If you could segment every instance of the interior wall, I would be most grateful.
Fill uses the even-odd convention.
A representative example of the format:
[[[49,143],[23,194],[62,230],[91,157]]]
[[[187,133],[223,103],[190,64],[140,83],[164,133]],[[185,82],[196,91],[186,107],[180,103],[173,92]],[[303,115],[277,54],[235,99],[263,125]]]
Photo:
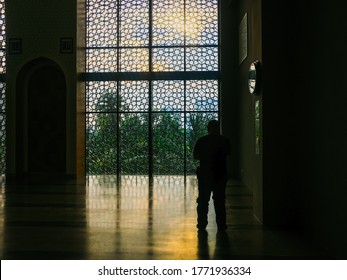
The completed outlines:
[[[309,32],[305,34],[307,39],[305,55],[307,72],[305,74],[306,88],[310,89],[304,93],[308,95],[305,108],[309,114],[305,128],[306,148],[305,152],[309,155],[305,160],[305,173],[307,177],[301,193],[302,197],[301,201],[302,223],[305,229],[334,256],[343,259],[347,259],[347,240],[345,236],[347,228],[347,221],[345,217],[347,201],[347,179],[346,175],[347,159],[347,116],[346,111],[347,97],[344,76],[347,72],[345,65],[347,58],[346,48],[347,42],[347,35],[345,31],[347,27],[347,20],[345,15],[346,3],[339,1],[329,4],[324,1],[309,1],[303,18]]]
[[[247,15],[247,57],[240,63],[237,59],[238,71],[238,98],[239,116],[238,145],[240,155],[238,169],[238,173],[241,180],[253,193],[253,206],[255,216],[263,223],[263,180],[262,176],[263,164],[263,135],[262,131],[263,123],[262,119],[263,117],[262,109],[263,103],[263,90],[261,86],[257,95],[249,93],[248,86],[248,73],[251,63],[257,60],[263,65],[262,48],[262,22],[261,5],[262,1],[254,0],[247,0],[243,1],[238,1],[237,26],[236,34],[239,34],[239,27],[243,18]],[[259,101],[260,109],[260,149],[258,154],[256,151],[255,114],[255,102]]]
[[[301,168],[300,163],[300,151],[304,145],[302,141],[304,129],[302,119],[306,119],[306,113],[301,110],[306,103],[306,94],[303,88],[305,82],[302,70],[304,52],[302,38],[302,4],[291,2],[282,3],[270,1],[262,1],[262,14],[263,22],[262,26],[263,64],[263,113],[263,135],[264,139],[263,146],[264,159],[263,164],[263,181],[264,223],[269,224],[297,226],[299,222],[298,201]]]
[[[262,0],[260,10],[258,5],[260,1],[243,0],[239,2],[239,22],[246,10],[257,10],[261,17],[261,39],[253,41],[254,37],[249,33],[250,53],[261,46],[262,64],[262,91],[260,96],[262,104],[262,141],[263,197],[254,196],[256,201],[263,199],[263,224],[268,225],[280,225],[300,227],[320,246],[326,249],[335,258],[347,258],[347,242],[344,236],[347,228],[347,221],[344,216],[347,199],[345,167],[347,166],[347,116],[345,108],[347,97],[344,88],[344,75],[347,70],[344,64],[347,55],[344,49],[347,43],[345,9],[346,4],[342,2],[327,3],[322,1],[286,2]],[[247,73],[247,66],[239,68],[240,82],[240,165],[242,181],[255,192],[256,186],[256,162],[249,147],[253,137],[251,126],[251,116],[252,102],[250,97],[245,97],[246,91],[243,86]]]
[[[231,155],[229,158],[228,166],[229,178],[239,180],[238,167],[239,156],[238,143],[239,142],[238,135],[239,124],[238,117],[239,113],[238,108],[239,101],[237,91],[238,82],[237,79],[237,70],[238,72],[237,62],[238,58],[237,53],[238,48],[237,25],[237,7],[235,1],[227,0],[222,0],[220,3],[220,26],[221,30],[220,41],[220,62],[221,76],[220,80],[221,90],[221,106],[220,110],[221,114],[222,134],[229,138],[231,142]]]
[[[275,225],[296,226],[300,225],[299,208],[299,186],[301,174],[304,170],[298,160],[305,144],[301,141],[305,130],[302,119],[307,96],[303,94],[305,82],[303,78],[304,73],[298,69],[298,65],[303,64],[303,57],[302,39],[303,33],[301,24],[303,15],[299,5],[292,2],[284,3],[269,1],[244,0],[238,2],[238,18],[239,24],[246,13],[248,17],[248,52],[247,57],[239,67],[240,121],[240,152],[239,171],[242,182],[253,191],[255,216],[266,225]],[[249,65],[257,59],[261,64],[261,89],[258,95],[250,95],[247,85]],[[255,154],[255,101],[260,102],[260,155]]]
[[[16,79],[19,72],[25,64],[39,57],[43,57],[51,60],[58,64],[64,73],[66,80],[67,91],[66,100],[66,170],[68,176],[76,176],[76,74],[76,53],[75,49],[76,35],[76,2],[68,0],[27,0],[25,1],[6,1],[6,25],[7,45],[9,50],[7,60],[7,71],[6,75],[7,91],[6,105],[7,113],[7,147],[6,172],[8,177],[15,177],[16,157],[16,125]],[[71,38],[73,43],[73,53],[61,53],[61,38]],[[22,45],[21,52],[14,54],[11,53],[11,46],[9,43],[12,38],[21,39]]]

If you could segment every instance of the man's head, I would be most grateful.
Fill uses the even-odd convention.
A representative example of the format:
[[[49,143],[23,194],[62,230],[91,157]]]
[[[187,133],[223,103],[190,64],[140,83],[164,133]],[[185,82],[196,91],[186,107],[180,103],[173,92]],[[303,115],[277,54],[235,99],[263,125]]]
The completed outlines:
[[[216,120],[211,120],[210,122],[209,120],[207,127],[209,135],[210,134],[220,134],[220,125],[218,121]]]

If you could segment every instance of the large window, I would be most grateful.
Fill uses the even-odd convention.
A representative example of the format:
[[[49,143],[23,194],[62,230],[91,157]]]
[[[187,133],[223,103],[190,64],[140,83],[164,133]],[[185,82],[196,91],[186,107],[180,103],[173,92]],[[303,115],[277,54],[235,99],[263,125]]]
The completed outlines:
[[[218,0],[88,0],[87,4],[86,69],[87,167],[87,174],[168,175],[190,174],[194,172],[195,164],[192,158],[192,150],[197,138],[206,133],[206,124],[209,119],[217,119],[219,114],[219,65]]]
[[[5,174],[6,162],[6,131],[5,124],[6,120],[5,109],[6,104],[5,95],[6,83],[5,85],[6,62],[5,43],[6,45],[5,28],[5,0],[0,0],[0,177]]]

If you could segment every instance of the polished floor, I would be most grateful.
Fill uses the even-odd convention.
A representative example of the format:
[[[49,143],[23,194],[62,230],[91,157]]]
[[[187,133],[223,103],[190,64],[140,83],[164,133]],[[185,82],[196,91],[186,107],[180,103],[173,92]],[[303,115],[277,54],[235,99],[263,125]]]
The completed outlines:
[[[186,260],[205,259],[324,259],[329,258],[318,247],[295,231],[267,228],[258,223],[252,213],[252,195],[246,188],[234,182],[227,187],[228,229],[224,232],[217,232],[214,217],[213,207],[210,207],[209,222],[206,232],[201,233],[196,230],[196,205],[197,187],[195,177],[159,176],[154,178],[153,184],[149,184],[147,177],[135,176],[123,176],[118,184],[114,176],[89,176],[86,184],[80,185],[71,183],[47,185],[43,182],[32,184],[7,185],[3,178],[1,183],[0,210],[0,259],[94,259],[135,259],[139,260],[148,259]]]

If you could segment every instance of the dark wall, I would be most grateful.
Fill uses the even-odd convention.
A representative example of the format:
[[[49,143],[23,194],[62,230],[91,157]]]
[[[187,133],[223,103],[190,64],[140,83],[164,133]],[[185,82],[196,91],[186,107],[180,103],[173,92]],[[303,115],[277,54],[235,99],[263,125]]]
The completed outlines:
[[[309,100],[307,92],[306,64],[305,55],[308,43],[305,38],[306,31],[304,6],[290,2],[245,0],[238,2],[238,15],[240,23],[246,11],[248,15],[248,55],[246,59],[239,67],[240,123],[240,159],[239,163],[240,177],[244,184],[253,191],[254,199],[254,214],[266,225],[287,225],[296,226],[300,225],[299,193],[301,181],[307,176],[306,167],[302,159],[306,154],[307,138],[304,134],[307,130],[309,113],[306,107]],[[261,64],[261,89],[257,97],[248,93],[247,84],[249,66],[254,60],[259,60]],[[256,155],[255,151],[254,104],[258,99],[260,103],[260,155]]]
[[[228,165],[230,178],[235,179],[239,178],[238,170],[239,152],[238,148],[239,144],[238,134],[239,126],[239,97],[237,88],[238,84],[237,74],[238,69],[237,65],[238,56],[237,17],[237,9],[235,3],[229,0],[222,0],[220,7],[220,21],[221,31],[220,42],[221,46],[220,51],[221,81],[221,105],[220,112],[221,110],[222,133],[230,139],[232,144],[232,150]]]
[[[16,98],[17,86],[17,78],[20,71],[26,64],[39,58],[44,58],[52,61],[57,64],[62,71],[66,81],[66,96],[65,127],[66,137],[65,142],[66,152],[62,160],[65,160],[66,173],[67,177],[71,178],[76,177],[77,162],[76,149],[77,142],[76,129],[76,34],[77,5],[76,1],[66,0],[27,0],[25,1],[6,1],[6,31],[7,43],[12,38],[17,38],[21,39],[22,45],[22,49],[20,53],[16,54],[7,53],[6,70],[6,134],[7,138],[6,149],[6,170],[7,178],[17,178],[16,170],[17,162],[16,149],[18,145],[16,142],[17,137],[16,126],[17,102]],[[73,51],[68,53],[61,52],[61,38],[71,38],[73,43]]]
[[[345,109],[346,97],[343,78],[346,70],[342,63],[347,60],[345,50],[347,39],[345,32],[347,26],[344,12],[346,4],[328,3],[321,1],[313,1],[297,4],[292,2],[285,4],[271,3],[274,1],[263,1],[262,11],[263,25],[263,66],[264,80],[263,88],[264,178],[264,222],[271,224],[286,224],[299,226],[305,230],[334,256],[346,257],[347,242],[343,234],[347,228],[347,219],[343,219],[347,202],[346,190],[347,182],[344,170],[347,165],[347,138],[346,127],[347,115]]]
[[[264,179],[263,183],[264,223],[269,224],[298,225],[299,221],[298,204],[298,194],[300,179],[299,175],[301,170],[300,164],[302,151],[306,145],[302,142],[304,138],[302,134],[305,130],[305,120],[308,114],[304,110],[307,100],[307,93],[304,89],[305,79],[303,72],[305,71],[304,44],[302,33],[304,27],[302,23],[302,7],[294,2],[264,1],[262,3],[262,33],[263,61],[262,65],[263,75],[263,82],[262,86],[263,94],[263,173]]]
[[[263,162],[263,136],[262,132],[263,120],[262,122],[263,115],[262,111],[263,101],[263,90],[261,87],[257,95],[250,94],[248,87],[248,72],[251,63],[257,60],[263,63],[262,52],[262,39],[261,34],[262,30],[261,11],[261,1],[249,0],[235,2],[238,11],[237,16],[237,27],[236,32],[238,35],[240,23],[247,13],[247,56],[243,62],[239,65],[239,60],[236,61],[238,69],[238,106],[239,114],[238,121],[239,125],[238,136],[238,150],[240,155],[238,169],[238,176],[245,185],[253,191],[253,199],[254,215],[261,221],[263,221],[263,180],[262,176]],[[259,101],[260,109],[260,151],[258,155],[256,152],[255,117],[255,102]]]
[[[343,78],[347,72],[345,65],[347,58],[346,50],[347,44],[347,20],[345,14],[347,4],[341,1],[329,3],[321,1],[312,1],[311,5],[307,7],[304,19],[309,31],[306,35],[308,42],[305,54],[307,68],[306,73],[307,94],[306,105],[308,117],[306,121],[307,125],[305,132],[307,158],[303,165],[307,179],[302,187],[302,202],[301,207],[303,215],[303,226],[313,234],[314,238],[320,241],[328,251],[340,258],[347,258],[347,243],[345,235],[347,228],[347,219],[345,218],[347,201],[347,179],[346,175],[347,159],[347,114],[346,110],[347,98],[347,91],[345,87],[346,80]]]
[[[263,179],[260,183],[256,175],[259,171],[254,157],[249,149],[253,136],[251,120],[252,100],[245,96],[244,84],[247,73],[247,66],[239,66],[240,122],[240,161],[241,177],[244,183],[254,191],[262,183],[263,196],[255,195],[255,202],[263,202],[263,221],[265,225],[283,225],[299,227],[304,230],[333,256],[339,258],[347,258],[347,246],[344,234],[347,228],[347,219],[344,218],[347,204],[347,182],[345,170],[347,166],[347,114],[345,108],[347,98],[344,75],[347,71],[345,67],[347,38],[346,33],[345,4],[340,2],[306,1],[302,3],[262,0],[261,9],[257,6],[260,1],[245,0],[238,2],[239,21],[245,11],[255,11],[261,18],[261,38],[254,38],[251,34],[249,39],[250,55],[261,48],[262,78],[262,87],[260,99],[262,106],[262,164]],[[255,215],[261,212],[255,209]]]

